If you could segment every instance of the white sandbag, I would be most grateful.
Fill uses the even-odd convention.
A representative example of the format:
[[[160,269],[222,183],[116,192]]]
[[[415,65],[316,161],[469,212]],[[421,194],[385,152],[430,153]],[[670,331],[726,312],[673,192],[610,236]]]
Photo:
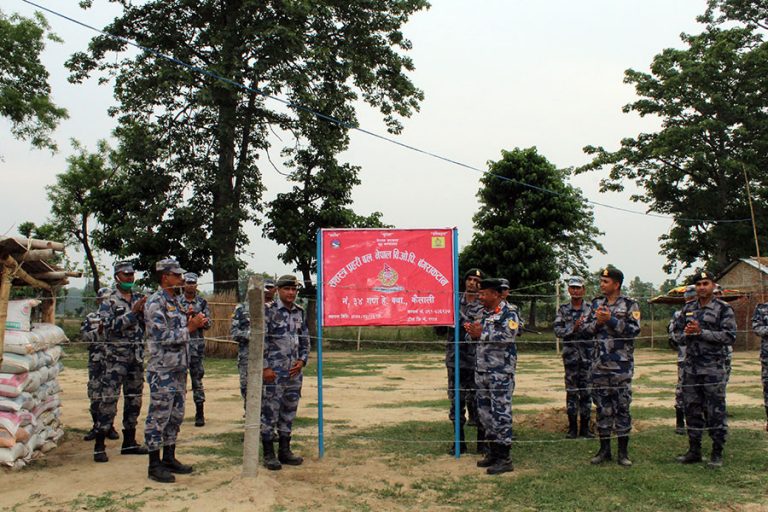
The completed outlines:
[[[19,396],[27,384],[29,376],[29,373],[14,374],[0,373],[0,396],[11,397],[11,398]]]
[[[48,366],[44,366],[35,371],[38,375],[39,373],[40,383],[41,385],[48,382],[51,378],[50,374],[50,370]]]
[[[0,373],[7,373],[14,374],[23,373],[36,370],[39,359],[35,354],[24,355],[12,353],[4,353],[3,358],[2,365],[0,365]]]
[[[0,448],[0,464],[9,466],[13,466],[15,461],[24,457],[28,455],[28,450],[27,446],[23,443],[18,443],[11,448]]]
[[[8,301],[8,315],[6,321],[6,329],[24,331],[29,331],[31,327],[31,317],[32,309],[42,303],[38,300],[34,299],[25,299],[21,300]]]
[[[35,392],[39,388],[42,383],[40,369],[26,374],[19,374],[22,375],[27,375],[26,384],[25,382],[24,391],[31,392]],[[0,386],[0,390],[2,389]]]
[[[7,430],[3,427],[0,427],[0,448],[12,448],[16,443],[16,435],[12,434]],[[23,429],[19,429],[19,430],[23,432]]]
[[[21,419],[18,414],[14,413],[6,412],[0,412],[0,428],[1,428],[9,432],[15,438],[17,432],[21,425]]]
[[[25,331],[20,331],[6,330],[4,337],[4,352],[24,355],[33,353],[39,350],[42,343],[40,337],[37,333]]]
[[[56,395],[48,397],[46,401],[42,401],[32,412],[38,419],[38,422],[42,421],[41,416],[44,412],[52,410],[58,408],[61,403],[59,397]],[[47,421],[43,421],[44,425],[48,423]]]
[[[31,331],[40,337],[40,341],[39,350],[44,350],[64,342],[68,340],[63,329],[56,325],[48,323],[34,323],[32,326]]]
[[[58,378],[59,375],[64,368],[63,364],[60,362],[48,368],[48,382],[52,381]]]
[[[22,392],[18,396],[13,398],[7,397],[0,397],[0,411],[17,413],[23,409],[30,411],[39,403],[30,393]]]
[[[44,354],[46,359],[46,366],[52,366],[59,362],[62,354],[62,348],[58,345],[51,348],[45,350]]]
[[[36,419],[34,415],[29,411],[23,409],[17,413],[18,419],[19,417],[21,427],[25,427],[29,426],[34,427],[36,424]]]

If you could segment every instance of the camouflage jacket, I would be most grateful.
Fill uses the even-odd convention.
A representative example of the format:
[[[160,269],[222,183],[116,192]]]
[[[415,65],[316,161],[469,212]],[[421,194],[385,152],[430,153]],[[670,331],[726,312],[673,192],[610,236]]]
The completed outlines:
[[[685,357],[685,337],[675,332],[674,328],[676,320],[682,315],[682,311],[678,310],[673,315],[668,325],[669,341],[670,346],[678,351],[678,362],[684,361]]]
[[[147,368],[150,371],[165,371],[184,370],[188,369],[190,335],[187,329],[187,316],[177,297],[163,290],[157,290],[147,301],[144,308],[147,330],[147,341],[149,356]]]
[[[462,294],[459,306],[459,320],[460,324],[459,341],[459,364],[460,368],[474,369],[476,360],[476,343],[469,338],[464,328],[464,324],[482,320],[483,312],[483,305],[477,300],[468,303],[466,299],[466,294]],[[454,335],[455,329],[451,328],[448,332],[446,340],[446,356],[445,361],[447,367],[455,367]]]
[[[230,334],[231,338],[239,343],[239,345],[247,345],[250,338],[250,322],[249,307],[247,302],[237,305],[232,315]]]
[[[595,338],[592,369],[593,373],[602,374],[632,374],[634,367],[634,339],[640,334],[640,310],[637,302],[624,296],[619,296],[613,304],[608,304],[606,297],[598,297],[592,301],[589,314],[585,323],[584,331]],[[596,314],[598,308],[603,305],[607,306],[611,313],[611,320],[598,326]]]
[[[88,350],[90,355],[90,359],[96,362],[100,361],[104,356],[104,337],[103,328],[101,334],[99,331],[101,325],[101,318],[98,312],[90,312],[83,321],[80,328],[81,336],[84,342],[88,343]]]
[[[183,310],[187,315],[187,317],[196,315],[202,312],[209,321],[202,329],[198,329],[194,333],[190,333],[190,340],[200,340],[204,339],[204,330],[207,330],[211,328],[211,324],[210,320],[211,316],[207,301],[203,297],[198,294],[191,300],[188,300],[184,294],[182,293],[179,298],[179,302],[181,305]]]
[[[563,340],[562,355],[565,365],[579,363],[591,363],[592,359],[593,336],[585,331],[584,326],[590,311],[590,305],[587,301],[583,300],[579,308],[574,308],[571,302],[561,305],[557,312],[555,320],[553,324],[555,335]],[[577,330],[575,330],[575,322],[582,317],[582,326]]]
[[[310,345],[308,326],[306,320],[304,309],[296,304],[290,310],[277,298],[265,308],[265,328],[264,357],[263,368],[270,368],[279,374],[287,375],[291,367],[297,360],[302,360],[306,366],[309,357]]]
[[[686,350],[685,363],[686,368],[693,369],[711,368],[716,369],[724,369],[724,364],[728,352],[726,348],[734,343],[737,329],[734,312],[730,305],[720,299],[714,298],[703,307],[698,299],[687,303],[683,307],[680,315],[675,321],[673,331],[675,336],[685,339]],[[688,336],[684,334],[685,325],[692,320],[697,320],[701,328],[701,334]]]
[[[102,300],[98,313],[102,320],[107,358],[128,362],[134,357],[142,362],[144,353],[143,341],[145,325],[145,318],[143,312],[133,313],[131,308],[143,295],[136,293],[131,293],[130,300],[126,300],[118,289],[114,289],[110,295]]]
[[[476,372],[485,373],[501,373],[514,374],[516,370],[517,354],[515,340],[519,325],[518,313],[503,300],[494,311],[483,310],[482,331],[476,349]]]
[[[763,303],[757,305],[757,306],[752,319],[752,328],[755,333],[762,338],[762,343],[768,343],[768,303]]]

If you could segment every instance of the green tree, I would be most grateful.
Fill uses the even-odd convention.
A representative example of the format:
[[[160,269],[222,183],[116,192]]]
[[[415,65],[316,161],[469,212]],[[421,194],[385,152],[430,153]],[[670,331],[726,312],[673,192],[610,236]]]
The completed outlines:
[[[768,225],[768,172],[768,75],[768,46],[760,35],[745,27],[726,29],[711,27],[699,35],[682,35],[686,49],[665,49],[653,59],[650,74],[627,69],[624,82],[633,84],[640,99],[625,106],[624,111],[660,118],[662,126],[660,131],[623,139],[619,150],[609,151],[601,147],[588,146],[584,150],[595,158],[578,173],[609,167],[609,177],[601,181],[601,191],[622,191],[627,181],[633,180],[642,192],[632,196],[631,200],[646,203],[649,211],[672,216],[675,222],[668,233],[661,236],[661,252],[666,255],[665,271],[689,268],[701,259],[714,269],[721,269],[735,259],[752,255],[755,247],[749,220],[750,212],[745,191],[745,172],[750,182],[759,226]],[[764,251],[768,241],[764,235],[760,242]],[[717,222],[722,219],[743,221],[737,222]]]
[[[762,0],[708,0],[708,6],[704,15],[699,18],[699,21],[713,25],[718,25],[727,22],[735,21],[743,23],[748,27],[755,29],[757,28],[768,30],[768,4]]]
[[[40,55],[45,47],[45,40],[62,42],[57,36],[50,32],[48,23],[42,15],[36,12],[33,18],[28,18],[15,14],[7,16],[0,10],[0,115],[10,120],[12,136],[22,140],[28,140],[35,148],[56,150],[56,145],[50,135],[61,119],[67,118],[66,110],[55,105],[52,100],[50,86],[48,82],[49,74],[40,60]]]
[[[526,294],[552,294],[552,282],[565,273],[585,274],[590,250],[605,251],[596,238],[602,234],[595,226],[592,210],[579,190],[567,183],[570,170],[558,169],[534,148],[517,149],[510,151],[502,151],[502,160],[489,163],[489,172],[481,178],[481,187],[477,195],[481,209],[473,216],[475,231],[471,243],[462,250],[460,257],[461,268],[479,267],[492,276],[508,278],[512,289],[527,287]],[[535,296],[531,302],[530,312],[535,312]],[[535,318],[529,318],[529,324],[535,327]]]
[[[416,110],[423,95],[406,76],[414,64],[399,51],[411,49],[400,28],[412,14],[427,7],[426,0],[343,2],[320,0],[315,2],[235,0],[221,1],[153,0],[137,4],[126,0],[110,0],[122,6],[124,12],[103,30],[112,35],[133,40],[144,46],[220,75],[224,80],[198,73],[146,51],[116,60],[112,56],[126,48],[125,40],[102,36],[93,39],[87,52],[75,54],[68,63],[74,81],[80,81],[96,70],[114,78],[117,106],[111,112],[118,117],[119,134],[148,139],[155,153],[144,150],[141,159],[127,164],[134,176],[147,177],[150,171],[168,178],[151,178],[154,197],[173,197],[175,201],[152,205],[164,213],[148,224],[133,224],[133,233],[120,233],[123,239],[142,237],[146,248],[160,247],[180,253],[198,250],[212,271],[217,290],[236,289],[239,250],[248,242],[242,228],[245,222],[258,222],[263,188],[257,159],[269,146],[268,133],[273,126],[291,130],[300,121],[294,114],[269,111],[255,89],[272,94],[295,94],[314,91],[325,79],[318,78],[318,70],[325,70],[340,87],[345,105],[354,105],[359,98],[381,111],[391,132],[401,129],[399,120]],[[194,242],[203,244],[202,248],[169,243],[162,225],[181,218],[195,234]],[[250,87],[250,92],[235,86],[227,80]],[[138,207],[138,203],[124,203],[127,208]]]

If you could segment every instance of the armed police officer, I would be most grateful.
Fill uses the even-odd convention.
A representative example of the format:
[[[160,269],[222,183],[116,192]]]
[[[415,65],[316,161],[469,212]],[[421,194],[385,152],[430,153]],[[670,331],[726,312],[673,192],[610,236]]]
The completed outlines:
[[[514,378],[517,361],[517,353],[515,339],[519,325],[518,314],[503,300],[501,280],[488,278],[481,281],[480,286],[479,299],[484,308],[481,321],[466,324],[465,328],[470,339],[477,341],[475,375],[476,395],[479,419],[489,445],[488,453],[477,463],[478,467],[485,467],[488,474],[494,475],[514,470],[510,457],[512,412],[511,402],[514,389]]]
[[[183,283],[182,276],[185,272],[174,259],[162,259],[155,264],[160,288],[147,300],[144,311],[147,327],[147,342],[149,353],[147,376],[150,392],[150,403],[145,426],[145,438],[149,453],[148,477],[153,480],[166,483],[176,481],[173,473],[186,474],[193,472],[193,468],[178,461],[175,455],[177,437],[183,420],[186,389],[186,380],[189,363],[189,345],[190,335],[203,328],[207,318],[201,313],[188,317],[178,297]],[[162,461],[159,454],[161,446],[163,450]]]
[[[247,301],[236,306],[232,316],[230,335],[232,339],[238,343],[238,352],[237,363],[241,396],[245,405],[247,389],[248,350],[250,339],[250,322],[249,305]],[[275,283],[273,279],[266,279],[264,283],[264,301],[265,309],[271,305],[274,300],[275,292]]]
[[[105,363],[104,330],[98,311],[103,300],[111,294],[111,288],[103,287],[97,291],[96,302],[96,310],[88,314],[81,325],[80,331],[82,338],[88,345],[88,373],[87,394],[90,401],[90,406],[89,410],[92,418],[92,429],[84,436],[83,441],[91,441],[95,439],[97,432],[96,426],[102,391],[102,381]],[[119,436],[112,425],[106,436],[111,439],[118,439]]]
[[[587,438],[593,437],[589,429],[591,413],[590,379],[591,375],[593,337],[585,329],[585,323],[590,312],[590,305],[584,301],[585,290],[583,278],[574,275],[568,281],[568,292],[571,299],[569,303],[563,305],[558,309],[554,323],[554,331],[557,337],[563,340],[562,354],[564,369],[566,393],[566,407],[568,419],[568,431],[567,438],[575,438],[579,436]],[[577,423],[580,416],[580,425]]]
[[[464,325],[481,320],[483,307],[478,298],[479,285],[483,277],[482,270],[473,268],[466,273],[464,279],[464,291],[461,296],[459,306],[460,325],[459,338],[459,417],[460,453],[467,452],[464,427],[468,418],[477,422],[477,413],[475,391],[475,343],[468,339]],[[456,380],[455,367],[455,346],[453,329],[449,329],[446,345],[446,353],[445,362],[447,370],[448,384],[448,394],[450,402],[449,419],[455,425],[455,384]],[[481,425],[478,425],[478,451],[482,451],[484,444],[484,433]],[[455,455],[455,445],[449,451],[449,455]]]
[[[634,368],[634,340],[640,332],[640,311],[637,302],[622,295],[623,273],[615,267],[608,266],[600,274],[600,289],[603,295],[593,300],[583,330],[595,338],[591,376],[592,394],[596,406],[597,418],[597,428],[600,440],[600,449],[591,460],[591,464],[600,464],[611,459],[611,436],[614,431],[618,439],[618,464],[627,468],[633,464],[628,457],[629,432],[631,431],[631,418],[630,407],[632,399],[632,391],[631,386]]]
[[[201,313],[205,316],[206,320],[204,327],[190,334],[189,351],[190,351],[189,372],[193,393],[193,400],[196,408],[195,419],[195,426],[205,426],[204,408],[205,396],[203,381],[205,373],[204,366],[205,342],[203,330],[211,329],[211,314],[206,300],[198,293],[197,286],[198,278],[197,274],[189,272],[184,275],[184,292],[180,298],[180,302],[187,316],[191,317]]]
[[[271,470],[279,470],[284,465],[301,465],[304,458],[294,455],[291,449],[292,424],[297,412],[302,387],[303,375],[302,369],[306,366],[309,356],[310,346],[308,326],[304,310],[296,302],[299,285],[298,279],[292,275],[284,275],[277,280],[277,297],[265,310],[265,330],[261,424],[261,434],[264,451],[264,466]],[[275,431],[277,431],[279,446],[277,458],[275,457],[274,446]]]
[[[764,399],[764,403],[766,414],[766,431],[768,431],[768,302],[764,303],[758,304],[754,313],[752,320],[752,328],[755,333],[761,337],[761,348],[760,352],[761,368],[761,375]]]
[[[695,274],[691,279],[696,289],[697,299],[685,304],[680,315],[675,321],[674,334],[685,338],[686,348],[683,381],[683,393],[690,450],[676,459],[683,464],[702,462],[701,447],[703,432],[706,428],[713,442],[710,460],[707,466],[713,469],[722,466],[723,450],[727,435],[726,398],[728,346],[734,343],[736,335],[736,324],[733,310],[730,305],[714,296],[715,283],[713,274],[705,270]]]
[[[104,373],[102,379],[102,395],[97,414],[94,461],[99,462],[108,462],[108,457],[105,450],[105,437],[110,430],[117,412],[117,402],[122,388],[124,401],[123,416],[123,441],[120,454],[147,454],[146,449],[138,444],[135,438],[137,423],[141,408],[144,378],[143,371],[143,346],[144,324],[143,308],[147,298],[134,292],[135,271],[131,261],[121,261],[114,264],[115,289],[101,303],[99,311],[104,331]]]
[[[685,354],[686,348],[684,335],[675,333],[674,329],[675,323],[682,314],[682,309],[675,312],[668,325],[669,339],[670,346],[677,351],[677,357],[678,377],[675,392],[675,401],[676,423],[675,433],[679,435],[685,435],[685,413],[682,382],[683,381]],[[686,303],[696,299],[696,293],[695,288],[692,284],[685,288],[684,294],[684,299]]]

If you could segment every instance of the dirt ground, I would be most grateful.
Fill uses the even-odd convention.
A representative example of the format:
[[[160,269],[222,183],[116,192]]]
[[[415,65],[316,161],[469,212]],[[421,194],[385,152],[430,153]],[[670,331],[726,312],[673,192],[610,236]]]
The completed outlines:
[[[476,472],[474,455],[460,458],[439,457],[403,468],[391,465],[382,456],[340,456],[332,441],[339,432],[365,434],[368,428],[411,421],[448,421],[445,408],[424,406],[417,403],[446,398],[444,358],[438,354],[387,355],[391,361],[384,363],[377,353],[333,352],[326,356],[326,367],[332,369],[335,363],[377,365],[379,370],[356,376],[339,376],[325,380],[324,391],[327,449],[326,458],[318,459],[315,441],[318,428],[305,421],[294,433],[310,440],[303,443],[304,466],[271,473],[261,468],[256,479],[241,479],[241,466],[229,464],[190,475],[177,476],[177,484],[159,484],[146,479],[147,457],[119,455],[119,441],[108,441],[109,464],[97,464],[92,461],[92,444],[81,441],[82,433],[90,427],[85,391],[87,370],[67,368],[60,376],[64,408],[63,421],[69,432],[58,448],[21,471],[3,473],[0,508],[7,510],[216,510],[220,511],[291,510],[312,504],[311,509],[353,509],[345,504],[356,488],[384,480],[395,484],[437,474],[456,476]],[[522,415],[516,421],[548,431],[565,430],[561,360],[556,355],[520,355],[515,396],[535,398],[514,407],[535,413]],[[191,422],[194,411],[189,392],[186,419],[180,435],[178,455],[185,463],[204,464],[206,457],[185,452],[216,435],[242,431],[243,424],[237,374],[218,372],[205,378],[207,425],[196,429]],[[668,396],[657,396],[668,392],[677,376],[672,352],[639,351],[636,360],[634,407],[672,407]],[[761,406],[762,402],[752,390],[759,385],[759,360],[756,352],[736,353],[728,400],[729,405]],[[315,377],[306,377],[299,418],[317,418],[317,382]],[[366,501],[371,509],[398,509],[382,495],[373,495]],[[731,427],[762,429],[763,421],[732,420]],[[658,421],[635,421],[635,430],[641,431]],[[437,511],[427,492],[423,495],[424,504]],[[142,413],[142,422],[147,408],[146,399]]]

